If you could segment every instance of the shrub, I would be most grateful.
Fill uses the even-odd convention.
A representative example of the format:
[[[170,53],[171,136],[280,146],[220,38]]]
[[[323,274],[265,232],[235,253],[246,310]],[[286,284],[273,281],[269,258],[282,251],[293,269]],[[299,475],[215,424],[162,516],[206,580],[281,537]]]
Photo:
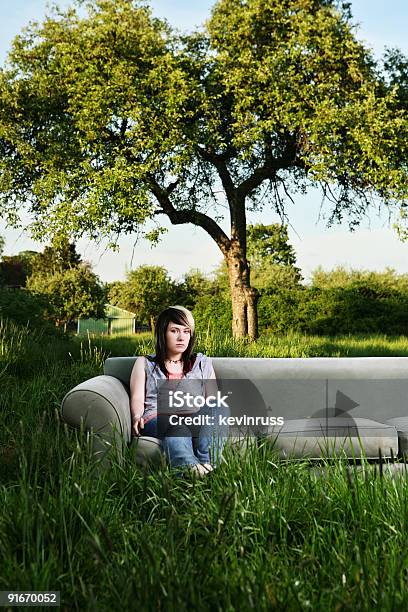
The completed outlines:
[[[198,298],[192,312],[195,319],[196,327],[204,333],[208,330],[212,332],[231,334],[232,316],[231,300],[220,294],[219,295],[205,296]]]
[[[352,334],[359,333],[381,333],[391,335],[408,335],[408,293],[391,287],[360,281],[343,288],[332,286],[326,288],[312,287],[300,289],[281,289],[271,294],[262,294],[259,303],[259,326],[261,331],[268,329],[277,333],[292,331],[322,335]]]
[[[16,289],[0,288],[0,317],[5,318],[24,325],[28,324],[33,328],[43,328],[49,331],[53,330],[53,325],[44,320],[44,313],[47,307],[47,301],[44,297],[34,294],[30,291],[22,288]]]

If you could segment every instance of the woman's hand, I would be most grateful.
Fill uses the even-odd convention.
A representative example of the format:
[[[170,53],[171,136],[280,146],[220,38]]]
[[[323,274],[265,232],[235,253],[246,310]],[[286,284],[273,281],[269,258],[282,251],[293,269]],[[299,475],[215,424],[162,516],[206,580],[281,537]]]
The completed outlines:
[[[137,437],[141,435],[141,431],[144,427],[144,422],[143,415],[141,414],[134,414],[136,415],[132,415],[132,436],[137,436]]]

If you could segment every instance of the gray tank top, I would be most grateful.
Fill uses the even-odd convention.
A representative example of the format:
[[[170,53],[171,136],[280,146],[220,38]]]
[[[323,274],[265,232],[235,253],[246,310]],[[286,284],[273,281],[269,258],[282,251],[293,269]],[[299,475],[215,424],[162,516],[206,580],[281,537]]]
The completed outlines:
[[[166,377],[160,368],[158,364],[145,358],[145,371],[146,375],[145,388],[145,408],[143,416],[146,422],[157,415],[157,408],[158,380],[166,380]],[[210,378],[212,371],[212,359],[201,353],[197,353],[195,362],[191,370],[182,378],[200,379],[204,380]],[[149,357],[154,357],[154,355],[149,355]]]

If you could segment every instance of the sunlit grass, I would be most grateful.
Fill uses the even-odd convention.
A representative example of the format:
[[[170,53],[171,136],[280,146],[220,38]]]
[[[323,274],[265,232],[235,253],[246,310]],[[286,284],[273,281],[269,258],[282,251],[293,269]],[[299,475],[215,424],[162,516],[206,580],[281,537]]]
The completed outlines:
[[[234,339],[230,334],[218,334],[198,331],[194,350],[213,356],[294,358],[299,357],[347,357],[370,356],[408,356],[408,338],[404,336],[389,337],[381,334],[373,335],[327,337],[323,336],[309,336],[297,333],[290,333],[283,335],[264,334],[254,342],[243,339]],[[142,333],[129,338],[98,336],[92,337],[87,340],[77,338],[76,342],[86,342],[113,356],[128,355],[141,355],[154,353],[154,342],[153,335],[149,333]]]

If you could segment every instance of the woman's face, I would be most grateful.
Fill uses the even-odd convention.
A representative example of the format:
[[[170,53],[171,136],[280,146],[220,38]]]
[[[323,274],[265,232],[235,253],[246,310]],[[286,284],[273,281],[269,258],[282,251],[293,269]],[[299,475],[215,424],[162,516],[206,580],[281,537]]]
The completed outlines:
[[[191,332],[190,328],[185,326],[170,322],[167,327],[166,334],[166,343],[167,351],[171,353],[183,353],[187,348],[190,340]]]

